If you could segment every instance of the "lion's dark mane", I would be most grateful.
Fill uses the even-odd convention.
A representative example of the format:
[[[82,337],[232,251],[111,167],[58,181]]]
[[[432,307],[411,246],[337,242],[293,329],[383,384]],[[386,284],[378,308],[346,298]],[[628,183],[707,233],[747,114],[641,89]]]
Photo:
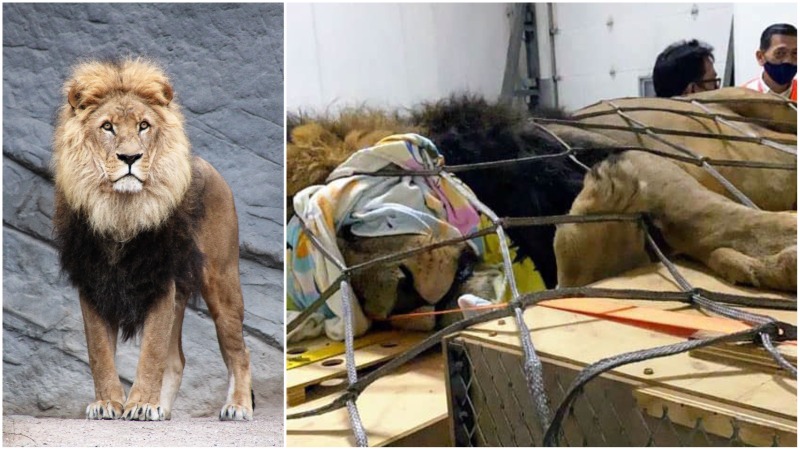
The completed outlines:
[[[160,228],[143,232],[124,244],[119,244],[111,238],[97,233],[90,226],[85,212],[72,210],[63,200],[57,202],[54,224],[55,241],[60,253],[60,263],[70,280],[104,321],[120,329],[123,340],[128,340],[140,331],[151,307],[168,292],[171,281],[175,282],[177,298],[187,299],[198,292],[202,277],[203,258],[194,237],[204,213],[202,201],[202,192],[198,192],[198,174],[196,170],[192,177],[192,183],[182,203]]]
[[[447,165],[455,165],[522,158],[527,156],[553,154],[565,151],[562,145],[531,122],[530,117],[569,119],[561,110],[541,109],[529,114],[498,104],[491,104],[477,96],[454,96],[435,103],[426,104],[412,112],[412,122],[426,130],[426,136],[432,140],[444,156]],[[565,157],[561,157],[496,168],[460,172],[455,174],[473,190],[479,199],[501,217],[523,217],[567,214],[574,200],[582,189],[585,172],[577,164]],[[555,225],[509,229],[508,233],[522,254],[532,258],[548,287],[554,287],[558,281],[553,245]],[[588,157],[582,156],[582,162],[591,167],[608,155],[604,152],[597,152]],[[592,143],[572,141],[570,145],[588,145]]]

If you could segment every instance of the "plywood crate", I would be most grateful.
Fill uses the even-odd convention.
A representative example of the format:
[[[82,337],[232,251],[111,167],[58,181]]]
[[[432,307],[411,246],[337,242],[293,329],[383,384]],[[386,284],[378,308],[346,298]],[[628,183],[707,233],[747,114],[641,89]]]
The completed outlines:
[[[711,348],[697,354],[683,354],[626,365],[606,373],[585,385],[563,422],[562,446],[728,446],[732,445],[797,446],[797,381],[787,373],[769,365],[769,359],[753,348]],[[444,348],[447,364],[448,409],[452,439],[457,446],[526,446],[541,445],[543,435],[523,373],[519,332],[512,318],[485,323],[447,337]],[[685,338],[572,312],[537,306],[528,309],[524,315],[535,347],[544,364],[545,385],[552,411],[561,402],[567,389],[580,370],[601,359],[623,353],[681,342]],[[677,290],[676,286],[663,268],[653,266],[600,283],[596,287],[661,290]],[[693,285],[720,292],[759,295],[764,293],[726,285],[690,265],[682,264],[681,271]],[[680,302],[619,301],[621,308],[633,305],[692,314],[702,314]],[[796,324],[796,312],[751,309]],[[796,345],[782,344],[780,349],[787,357],[796,359]]]

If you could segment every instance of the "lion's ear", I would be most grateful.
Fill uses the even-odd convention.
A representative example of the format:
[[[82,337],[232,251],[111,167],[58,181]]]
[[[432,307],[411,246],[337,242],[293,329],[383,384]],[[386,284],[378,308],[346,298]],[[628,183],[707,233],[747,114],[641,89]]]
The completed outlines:
[[[81,91],[80,87],[77,82],[73,81],[68,91],[67,98],[68,102],[73,108],[77,108],[80,103],[81,97]]]
[[[151,104],[165,107],[169,105],[173,98],[173,89],[167,80],[157,80],[141,87],[136,92],[137,94]]]
[[[172,87],[168,82],[163,82],[162,85],[163,96],[166,102],[162,105],[164,106],[168,106],[171,102],[173,98],[174,95]]]

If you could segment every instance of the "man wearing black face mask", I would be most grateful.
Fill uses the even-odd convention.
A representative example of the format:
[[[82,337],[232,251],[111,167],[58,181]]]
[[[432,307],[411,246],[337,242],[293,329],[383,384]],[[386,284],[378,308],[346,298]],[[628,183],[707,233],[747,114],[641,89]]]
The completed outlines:
[[[770,92],[797,101],[797,82],[794,78],[797,70],[797,31],[795,27],[789,24],[774,24],[765,29],[761,36],[760,48],[756,53],[757,62],[764,68],[762,75],[746,83],[744,87],[763,92]]]

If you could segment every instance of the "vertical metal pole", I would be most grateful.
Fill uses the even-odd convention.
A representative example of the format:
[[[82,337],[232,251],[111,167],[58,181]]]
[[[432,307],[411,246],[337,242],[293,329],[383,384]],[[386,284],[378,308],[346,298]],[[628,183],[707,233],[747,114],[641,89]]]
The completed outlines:
[[[551,68],[552,72],[553,88],[554,107],[559,108],[558,82],[559,78],[557,68],[557,62],[555,46],[555,36],[558,32],[558,30],[553,3],[548,3],[547,7],[548,13],[550,44]]]
[[[519,77],[519,58],[522,42],[522,37],[524,29],[526,3],[514,3],[513,7],[511,28],[504,75],[500,97],[500,102],[504,104],[511,104]]]

